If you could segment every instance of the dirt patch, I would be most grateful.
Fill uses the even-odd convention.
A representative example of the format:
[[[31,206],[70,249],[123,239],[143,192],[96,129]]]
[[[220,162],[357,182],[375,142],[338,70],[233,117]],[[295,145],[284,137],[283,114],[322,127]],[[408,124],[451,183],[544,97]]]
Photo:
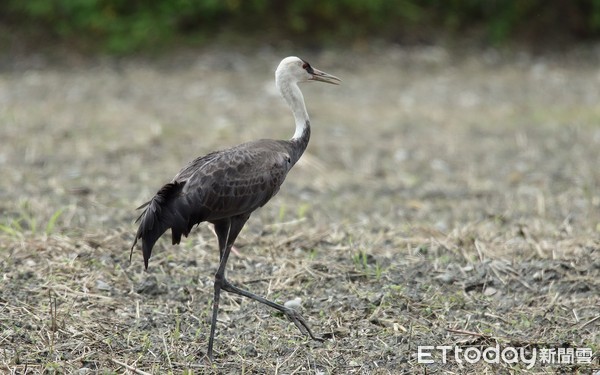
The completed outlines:
[[[394,374],[450,372],[461,373],[590,373],[599,369],[600,285],[600,127],[600,73],[595,55],[531,56],[524,54],[505,56],[495,51],[449,52],[440,48],[392,49],[366,54],[330,52],[302,55],[314,65],[344,79],[342,87],[305,85],[303,89],[313,124],[313,137],[307,151],[276,198],[252,217],[237,243],[241,255],[231,257],[227,273],[232,282],[282,303],[300,297],[303,314],[325,343],[308,341],[287,319],[249,300],[224,294],[217,332],[215,363],[210,367],[202,359],[206,350],[213,279],[218,259],[215,236],[203,225],[177,248],[161,239],[145,273],[138,250],[129,264],[129,248],[134,236],[135,207],[147,200],[189,160],[209,151],[260,137],[288,138],[293,132],[292,118],[273,88],[273,72],[284,52],[265,51],[253,57],[210,49],[164,61],[107,61],[56,67],[12,67],[0,73],[0,163],[3,173],[0,182],[0,368],[8,373],[134,373],[239,373]],[[455,355],[468,348],[484,349],[497,346],[522,348],[527,356],[552,348],[578,354],[563,364],[527,363],[468,363]],[[418,363],[418,346],[451,346],[445,365],[438,350],[432,350],[433,364]]]

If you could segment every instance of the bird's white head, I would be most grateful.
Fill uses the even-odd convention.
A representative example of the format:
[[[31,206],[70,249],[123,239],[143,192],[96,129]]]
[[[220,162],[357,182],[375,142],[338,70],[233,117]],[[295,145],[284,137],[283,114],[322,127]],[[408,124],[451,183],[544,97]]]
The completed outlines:
[[[288,84],[310,81],[319,81],[338,85],[341,80],[334,76],[314,68],[306,61],[294,56],[290,56],[283,59],[276,70],[275,76],[277,85],[280,86],[284,82]]]
[[[293,139],[297,139],[301,138],[306,134],[310,134],[310,132],[305,132],[309,125],[309,119],[302,93],[297,85],[299,82],[314,81],[324,82],[334,84],[338,84],[341,80],[334,76],[313,68],[309,63],[297,57],[291,56],[282,60],[275,72],[276,84],[282,96],[290,107],[293,113],[296,125],[296,130]]]

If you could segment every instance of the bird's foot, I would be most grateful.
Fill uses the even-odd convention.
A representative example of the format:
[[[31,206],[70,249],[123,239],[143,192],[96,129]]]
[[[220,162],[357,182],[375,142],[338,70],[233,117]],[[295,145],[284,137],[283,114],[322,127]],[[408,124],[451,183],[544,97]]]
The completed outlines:
[[[209,368],[215,366],[215,355],[218,357],[222,356],[217,351],[213,356],[213,352],[206,352],[203,356],[202,354],[201,360],[205,366],[206,366]]]
[[[306,335],[310,336],[315,341],[323,342],[324,340],[322,337],[316,336],[313,334],[308,324],[299,312],[293,309],[289,308],[285,308],[283,311],[286,316],[293,322],[300,331]]]

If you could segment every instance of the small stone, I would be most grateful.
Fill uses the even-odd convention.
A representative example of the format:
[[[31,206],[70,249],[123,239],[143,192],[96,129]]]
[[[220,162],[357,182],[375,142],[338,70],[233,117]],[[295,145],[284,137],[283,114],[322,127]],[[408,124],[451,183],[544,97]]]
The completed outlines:
[[[99,290],[106,291],[110,291],[112,288],[109,284],[104,281],[100,279],[96,280],[96,288]]]
[[[250,357],[255,357],[259,354],[258,353],[255,346],[250,344],[248,345],[246,345],[242,350],[242,352],[245,356]]]
[[[435,279],[439,280],[441,282],[446,284],[450,284],[456,281],[456,276],[453,274],[449,272],[446,272],[435,276]]]
[[[157,295],[164,294],[164,291],[159,287],[158,282],[155,276],[151,275],[151,276],[147,277],[143,282],[136,290],[136,292],[140,294],[151,295]]]
[[[293,299],[285,302],[284,305],[284,306],[288,308],[295,309],[300,308],[301,306],[302,299],[298,297],[297,297]]]

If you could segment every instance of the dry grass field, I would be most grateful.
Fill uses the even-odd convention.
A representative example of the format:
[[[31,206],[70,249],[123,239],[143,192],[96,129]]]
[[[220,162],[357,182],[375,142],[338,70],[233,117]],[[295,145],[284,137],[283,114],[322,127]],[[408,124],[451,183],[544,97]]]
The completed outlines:
[[[51,63],[41,57],[1,62],[0,84],[0,374],[287,374],[572,373],[591,374],[600,369],[600,53],[576,49],[568,53],[537,56],[488,50],[450,51],[440,48],[389,48],[366,53],[265,50],[245,54],[210,48],[169,57]],[[293,133],[293,119],[274,88],[273,73],[281,58],[294,53],[344,80],[341,86],[306,84],[302,87],[313,125],[311,144],[275,199],[252,216],[237,242],[239,255],[231,255],[227,270],[231,282],[282,303],[300,297],[302,314],[325,342],[310,342],[284,317],[252,301],[223,294],[212,366],[204,361],[218,252],[215,237],[203,223],[180,246],[171,246],[169,238],[160,239],[145,272],[139,247],[128,260],[135,229],[136,207],[146,201],[188,161],[207,152],[257,138],[289,138]],[[481,350],[498,345],[500,349],[514,347],[538,358],[530,367],[525,361],[467,361],[459,354],[472,347]],[[419,346],[450,346],[446,364],[440,350],[431,350],[433,363],[419,361]],[[554,349],[577,355],[545,362],[540,355]]]

